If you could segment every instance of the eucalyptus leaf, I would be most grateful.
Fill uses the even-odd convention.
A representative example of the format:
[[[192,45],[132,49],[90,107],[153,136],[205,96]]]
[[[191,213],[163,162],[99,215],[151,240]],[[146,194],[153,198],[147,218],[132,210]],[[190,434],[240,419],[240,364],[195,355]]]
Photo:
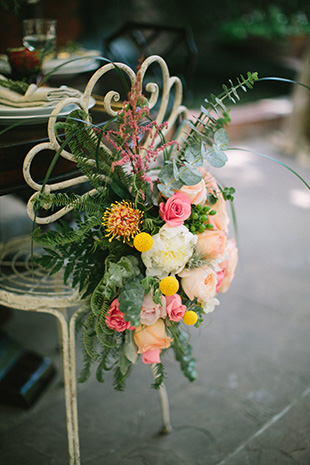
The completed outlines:
[[[193,166],[186,162],[184,164],[184,169],[180,171],[180,178],[186,186],[187,185],[193,185],[197,184],[201,181],[202,177],[201,173],[194,167]]]
[[[171,187],[166,186],[162,184],[158,184],[157,186],[159,191],[167,198],[168,198],[174,195],[175,192],[174,191]]]
[[[198,144],[194,144],[192,145],[187,147],[184,153],[184,159],[189,163],[195,166],[202,166],[203,162],[203,156],[201,152],[201,146]]]
[[[136,344],[135,344],[133,336],[133,331],[129,330],[127,330],[125,334],[125,338],[124,353],[127,359],[132,363],[136,363],[139,357]]]
[[[227,132],[224,128],[221,128],[217,130],[214,135],[214,141],[217,146],[221,149],[224,150],[228,148],[229,144],[229,138]]]
[[[131,362],[126,356],[124,347],[121,347],[119,350],[119,356],[118,365],[122,375],[125,376],[127,373],[131,364]]]
[[[173,166],[173,176],[174,180],[178,181],[179,179],[179,170],[177,166],[176,161],[177,160],[173,159],[172,168]]]
[[[166,185],[170,183],[174,178],[174,171],[173,164],[169,162],[169,163],[166,164],[160,172],[158,178],[160,182]]]
[[[226,154],[215,145],[213,145],[213,150],[208,152],[206,156],[208,163],[214,167],[223,167],[228,159]]]

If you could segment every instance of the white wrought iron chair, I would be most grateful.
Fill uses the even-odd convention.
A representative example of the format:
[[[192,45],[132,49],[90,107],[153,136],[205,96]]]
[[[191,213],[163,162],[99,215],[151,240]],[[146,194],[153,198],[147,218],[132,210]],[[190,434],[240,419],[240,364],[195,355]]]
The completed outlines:
[[[40,249],[36,247],[31,251],[31,237],[22,237],[0,244],[0,304],[7,307],[20,310],[53,314],[57,318],[60,328],[63,367],[69,460],[69,465],[80,465],[80,460],[77,405],[75,329],[76,320],[82,310],[78,292],[69,286],[64,286],[61,271],[51,277],[37,265],[33,265],[32,258],[40,253]],[[90,79],[81,98],[66,98],[57,105],[50,116],[47,129],[49,141],[34,146],[25,157],[23,171],[26,182],[35,192],[28,201],[27,210],[29,217],[38,224],[46,225],[54,222],[69,212],[71,208],[61,209],[55,213],[39,216],[35,213],[33,202],[43,187],[32,178],[31,171],[31,165],[33,160],[40,151],[48,149],[57,152],[60,146],[55,134],[55,125],[62,109],[69,104],[75,104],[87,113],[91,96],[97,82],[116,68],[126,75],[130,82],[131,86],[135,86],[136,74],[128,65],[120,63],[115,64],[109,63],[98,69]],[[164,135],[173,127],[180,116],[186,114],[186,109],[182,104],[182,85],[180,79],[176,77],[170,77],[166,62],[160,56],[151,56],[142,63],[140,70],[143,85],[149,66],[159,66],[162,74],[162,89],[155,82],[148,82],[145,86],[145,90],[149,96],[148,101],[151,110],[157,105],[158,109],[156,119],[159,124],[166,120],[169,126],[163,130]],[[44,185],[45,192],[53,192],[73,187],[88,181],[84,175],[68,180]],[[163,384],[159,391],[161,403],[163,423],[163,432],[169,432],[171,428],[167,393]],[[102,99],[104,110],[109,116],[116,116],[115,105],[121,98],[118,91],[110,90]],[[62,149],[61,156],[71,161],[75,161],[71,152]],[[173,105],[170,101],[173,88]]]

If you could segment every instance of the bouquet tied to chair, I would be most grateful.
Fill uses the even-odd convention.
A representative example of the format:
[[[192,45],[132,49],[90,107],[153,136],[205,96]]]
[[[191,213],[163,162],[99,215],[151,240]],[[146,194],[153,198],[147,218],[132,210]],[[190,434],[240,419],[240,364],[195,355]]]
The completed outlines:
[[[152,366],[156,375],[153,387],[159,388],[166,374],[162,360],[166,351],[172,350],[186,377],[192,382],[197,376],[196,361],[192,354],[189,326],[200,327],[206,317],[219,303],[219,294],[229,290],[239,258],[235,239],[229,236],[229,216],[226,206],[233,201],[234,188],[221,186],[211,170],[224,166],[227,160],[228,137],[225,127],[229,121],[225,100],[235,101],[238,97],[238,91],[252,88],[258,73],[248,73],[247,77],[239,76],[237,85],[223,86],[223,93],[206,101],[197,120],[182,123],[170,139],[163,136],[168,123],[152,120],[147,98],[142,94],[142,85],[138,70],[136,80],[116,117],[100,125],[95,125],[82,110],[74,110],[65,121],[55,124],[62,146],[69,146],[79,169],[87,179],[90,190],[80,193],[50,193],[42,191],[36,199],[36,208],[68,208],[74,211],[74,221],[60,221],[56,229],[45,231],[38,228],[34,231],[34,239],[45,247],[45,254],[37,261],[52,273],[63,270],[65,282],[77,287],[85,308],[80,326],[84,341],[85,363],[79,381],[85,381],[89,376],[91,364],[97,362],[97,379],[103,382],[105,370],[114,370],[114,387],[121,391],[124,387],[127,376],[139,359]]]

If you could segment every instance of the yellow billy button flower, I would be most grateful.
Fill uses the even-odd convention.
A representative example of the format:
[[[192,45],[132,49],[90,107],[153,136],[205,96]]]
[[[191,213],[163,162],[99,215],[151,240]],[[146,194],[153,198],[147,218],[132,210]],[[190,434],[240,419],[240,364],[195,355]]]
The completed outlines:
[[[177,293],[177,292],[179,288],[179,283],[177,279],[175,277],[171,276],[167,276],[160,281],[159,288],[162,293],[163,294],[167,296],[171,296]]]
[[[186,311],[183,317],[183,320],[186,325],[193,325],[197,322],[198,318],[198,317],[197,313],[191,310],[187,311]]]
[[[151,235],[147,233],[143,232],[138,234],[134,237],[134,247],[140,252],[146,252],[150,250],[152,248],[153,244],[153,239]]]

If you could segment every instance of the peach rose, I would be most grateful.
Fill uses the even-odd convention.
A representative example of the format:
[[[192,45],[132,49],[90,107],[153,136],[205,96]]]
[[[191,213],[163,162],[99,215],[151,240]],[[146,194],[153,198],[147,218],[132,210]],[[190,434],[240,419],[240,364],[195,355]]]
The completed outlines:
[[[175,194],[168,199],[166,203],[161,202],[159,206],[160,207],[159,214],[162,219],[166,222],[169,227],[174,227],[178,226],[183,225],[185,220],[191,215],[191,200],[188,195],[180,192]]]
[[[180,296],[181,295],[175,294],[171,296],[166,296],[166,306],[167,314],[170,320],[178,322],[182,319],[186,310],[186,306],[182,304],[182,300]]]
[[[222,293],[226,292],[229,288],[232,281],[234,277],[236,268],[238,261],[238,250],[236,246],[236,243],[234,239],[230,239],[227,244],[226,251],[228,258],[219,264],[223,276],[220,276],[220,281],[221,279],[220,285],[217,286],[217,292],[222,292]]]
[[[147,294],[144,298],[142,305],[140,314],[140,318],[141,324],[149,326],[153,325],[160,317],[163,318],[167,315],[166,309],[166,302],[164,297],[162,297],[162,305],[154,304],[151,294]]]
[[[229,218],[227,213],[226,202],[223,197],[222,194],[218,194],[218,198],[217,202],[213,205],[211,206],[212,210],[216,210],[216,214],[212,216],[209,216],[209,223],[213,225],[216,229],[221,230],[223,230],[227,235],[228,231]]]
[[[198,242],[198,249],[202,254],[204,258],[216,259],[220,257],[224,254],[227,244],[227,237],[224,231],[220,230],[210,230],[206,229],[203,233],[197,234]]]
[[[215,204],[211,205],[207,202],[205,203],[217,212],[215,216],[209,216],[209,223],[213,225],[216,229],[223,230],[227,233],[228,229],[229,220],[226,207],[226,202],[223,197],[219,190],[216,179],[208,172],[203,168],[201,168],[200,171],[203,177],[204,181],[206,185],[207,192],[211,194],[215,193],[218,199],[218,200]]]
[[[207,189],[209,193],[212,193],[213,191],[217,192],[218,191],[218,187],[216,179],[207,171],[203,168],[199,168],[199,170],[201,173]]]
[[[216,292],[217,278],[216,274],[211,267],[207,266],[202,266],[204,267],[183,270],[179,275],[182,279],[181,280],[181,285],[185,293],[191,301],[196,297],[198,301],[202,304],[208,301],[215,296]]]
[[[125,314],[119,310],[119,304],[118,299],[114,299],[111,304],[110,308],[109,308],[106,316],[105,319],[107,327],[114,330],[118,332],[122,332],[128,329],[134,330],[136,328],[133,326],[131,326],[130,322],[124,320],[124,316]]]
[[[190,199],[192,204],[196,204],[195,205],[199,204],[203,205],[206,200],[207,196],[207,192],[206,185],[204,179],[203,179],[198,183],[196,184],[191,186],[183,185],[181,189],[176,192],[181,192],[187,195]],[[202,174],[203,175],[205,171],[204,168],[197,168]]]
[[[157,354],[159,350],[170,347],[171,343],[173,339],[167,336],[166,332],[165,325],[162,319],[158,319],[155,324],[149,326],[141,325],[135,329],[134,336],[134,340],[138,348],[138,353],[143,354],[150,351],[157,350]],[[148,362],[144,361],[144,363],[154,363],[152,362]],[[148,358],[146,354],[145,360]]]

